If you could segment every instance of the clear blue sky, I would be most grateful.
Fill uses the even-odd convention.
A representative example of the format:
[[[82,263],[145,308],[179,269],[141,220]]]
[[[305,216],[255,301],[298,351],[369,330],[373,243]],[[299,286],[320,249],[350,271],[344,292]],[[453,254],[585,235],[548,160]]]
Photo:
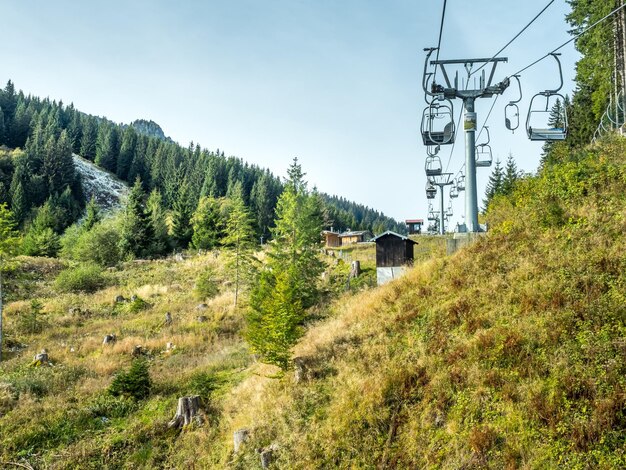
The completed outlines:
[[[442,1],[394,0],[249,0],[176,2],[156,0],[90,2],[74,0],[0,1],[3,40],[0,44],[0,82],[12,79],[24,92],[74,103],[80,110],[126,123],[139,118],[156,120],[168,135],[185,146],[192,140],[265,167],[282,176],[293,156],[299,157],[312,186],[366,204],[399,219],[426,216],[424,149],[420,142],[419,127],[424,102],[421,87],[424,47],[436,45]],[[449,1],[440,58],[491,56],[544,6],[548,0]],[[510,74],[569,38],[564,17],[568,10],[565,0],[557,0],[540,20],[504,53],[511,59],[495,78]],[[536,170],[542,145],[528,142],[522,129],[513,135],[503,127],[503,106],[516,93],[510,92],[498,101],[490,123],[494,155],[504,160],[511,151],[523,171]],[[546,61],[522,76],[526,95],[554,86],[557,80],[555,63]],[[571,91],[576,55],[572,44],[563,50],[566,88]],[[449,167],[456,173],[463,161],[463,143],[461,139]],[[490,169],[481,169],[478,177],[481,200]],[[488,99],[478,105],[479,124],[491,104]],[[455,203],[455,220],[460,220],[464,205],[461,196]]]

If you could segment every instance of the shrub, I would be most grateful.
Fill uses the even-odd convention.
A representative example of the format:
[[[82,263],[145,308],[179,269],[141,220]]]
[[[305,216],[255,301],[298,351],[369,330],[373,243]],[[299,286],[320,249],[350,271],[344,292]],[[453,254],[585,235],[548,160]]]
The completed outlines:
[[[40,301],[35,299],[30,302],[30,310],[20,313],[17,328],[20,333],[33,334],[40,333],[47,326],[47,321],[41,318],[41,311],[43,307]]]
[[[123,418],[136,409],[136,402],[130,398],[122,396],[114,396],[106,394],[97,396],[88,406],[89,411],[93,417],[119,418]]]
[[[108,219],[95,225],[89,231],[80,226],[74,226],[67,230],[61,241],[63,255],[77,261],[88,262],[95,263],[102,266],[113,266],[122,260],[122,253],[119,246],[120,239],[118,225],[115,220]]]
[[[121,371],[115,376],[108,390],[110,395],[115,396],[129,397],[138,400],[145,398],[149,395],[152,385],[149,373],[148,363],[143,359],[135,359],[127,372]]]
[[[218,284],[215,271],[211,268],[207,268],[206,270],[199,275],[196,281],[194,289],[194,294],[199,300],[203,300],[212,298],[216,296],[219,291]]]
[[[102,270],[102,268],[94,264],[84,264],[76,267],[67,269],[61,272],[57,277],[55,281],[55,285],[56,289],[62,292],[93,292],[105,286],[107,281],[106,277]]]
[[[59,236],[50,228],[44,228],[42,229],[31,229],[25,237],[23,242],[22,249],[24,254],[30,256],[39,256],[56,257],[60,247]]]

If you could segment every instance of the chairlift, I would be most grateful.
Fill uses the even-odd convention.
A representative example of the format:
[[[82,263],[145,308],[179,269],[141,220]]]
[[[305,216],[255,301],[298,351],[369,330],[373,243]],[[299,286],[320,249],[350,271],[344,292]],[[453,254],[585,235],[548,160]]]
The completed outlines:
[[[458,198],[459,194],[456,185],[452,185],[450,189],[450,192],[449,197],[452,199]]]
[[[427,199],[434,199],[436,196],[437,190],[435,186],[431,183],[430,182],[426,188],[426,193]]]
[[[464,191],[465,189],[465,177],[462,172],[458,177],[457,180],[456,186],[458,191]]]
[[[450,204],[447,209],[445,214],[447,218],[452,218],[453,216],[453,209],[451,204]]]
[[[436,213],[431,209],[428,213],[428,217],[426,218],[430,221],[434,221],[438,219],[438,217]]]
[[[425,172],[427,176],[436,176],[441,174],[443,170],[442,169],[442,164],[441,160],[439,156],[427,156],[425,163]]]
[[[492,164],[492,151],[490,145],[489,146],[490,138],[489,130],[488,126],[483,126],[487,133],[487,142],[480,144],[476,146],[476,167],[490,167]]]
[[[558,57],[561,54],[551,53],[558,65],[560,80],[560,85],[557,89],[540,92],[533,96],[530,103],[526,124],[527,135],[531,141],[562,141],[566,139],[568,126],[567,112],[565,108],[565,98],[559,92],[563,85],[563,78],[561,62]],[[553,108],[560,100],[561,106],[561,114],[554,123]],[[552,127],[539,127],[535,126],[536,121],[546,126]],[[545,107],[541,102],[541,98],[545,99]]]
[[[519,99],[510,101],[505,107],[505,126],[513,132],[519,127],[520,121],[519,123],[520,112],[518,104],[523,98],[522,91],[521,82],[518,75],[515,75],[511,78],[515,78],[518,84],[519,94]]]
[[[454,110],[452,102],[448,99],[439,100],[434,98],[429,105],[424,109],[421,126],[421,131],[424,145],[429,146],[433,146],[446,145],[454,143],[455,135]]]

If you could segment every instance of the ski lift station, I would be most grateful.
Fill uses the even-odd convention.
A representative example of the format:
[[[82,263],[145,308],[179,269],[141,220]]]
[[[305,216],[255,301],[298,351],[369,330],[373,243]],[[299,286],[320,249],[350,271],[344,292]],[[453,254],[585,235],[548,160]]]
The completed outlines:
[[[417,242],[391,231],[387,231],[370,240],[376,243],[376,253],[377,283],[379,286],[399,277],[403,275],[407,267],[412,265],[414,257],[414,246]]]
[[[424,221],[423,219],[407,219],[405,222],[407,227],[408,233],[411,234],[421,234]]]

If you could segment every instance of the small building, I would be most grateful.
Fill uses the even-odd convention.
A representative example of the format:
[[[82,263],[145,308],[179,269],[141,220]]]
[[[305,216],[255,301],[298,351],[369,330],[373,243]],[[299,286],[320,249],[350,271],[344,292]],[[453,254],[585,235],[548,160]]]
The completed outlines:
[[[372,236],[371,232],[367,231],[353,231],[349,230],[338,235],[341,240],[341,245],[343,246],[368,241]]]
[[[376,243],[376,253],[377,283],[380,285],[397,278],[404,274],[406,267],[412,265],[414,257],[414,246],[418,243],[406,237],[391,231],[387,231],[370,240]]]
[[[414,234],[421,234],[422,227],[424,223],[424,219],[409,219],[405,221],[409,235]]]
[[[325,246],[328,248],[338,247],[341,246],[341,240],[339,237],[340,234],[331,230],[326,230],[322,232],[322,235],[325,242]]]

